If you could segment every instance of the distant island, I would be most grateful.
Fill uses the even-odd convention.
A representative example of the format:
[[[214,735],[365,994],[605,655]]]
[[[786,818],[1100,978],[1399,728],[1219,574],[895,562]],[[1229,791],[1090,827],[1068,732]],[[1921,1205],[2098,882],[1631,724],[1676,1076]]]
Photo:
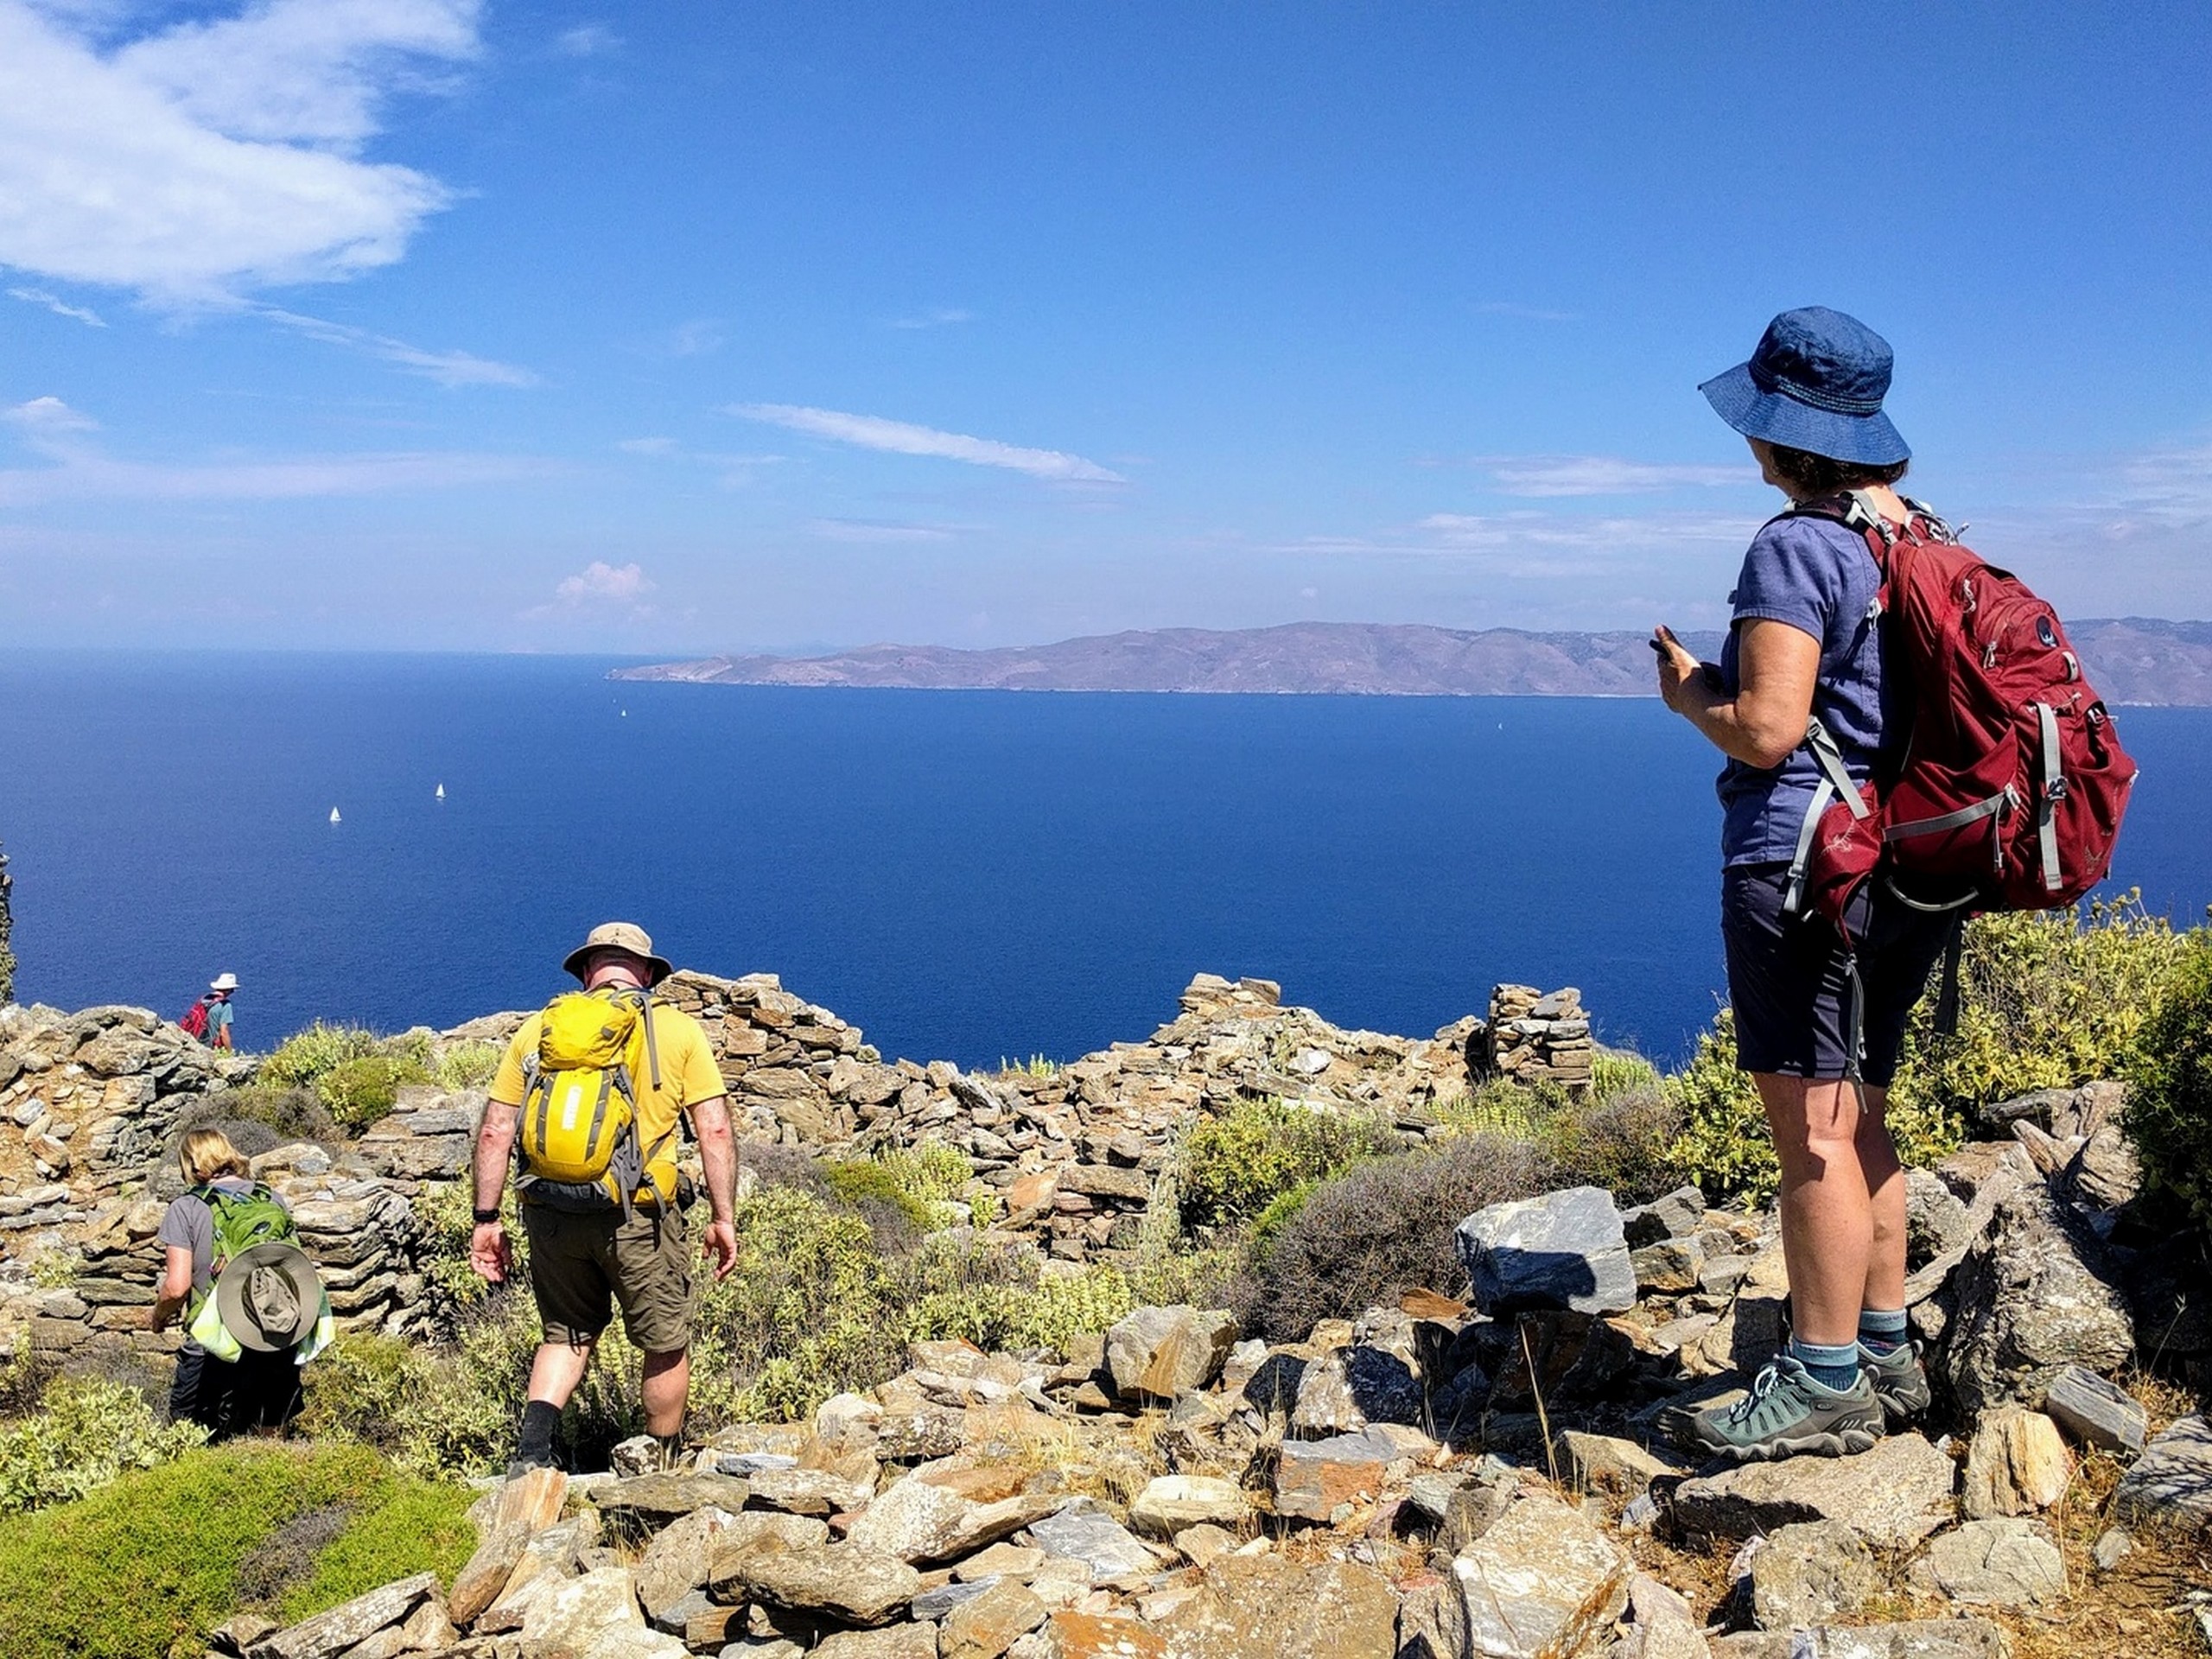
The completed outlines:
[[[616,669],[610,677],[620,680],[788,686],[965,690],[1459,696],[1640,696],[1653,695],[1652,657],[1643,632],[1541,632],[1501,628],[1466,632],[1420,625],[1308,622],[1244,630],[1162,629],[1085,637],[1039,646],[968,649],[928,645],[872,645],[818,657],[725,656]],[[2109,702],[2133,705],[2212,706],[2212,622],[2131,618],[2083,621],[2069,629],[2093,682]],[[1690,632],[1684,644],[1707,658],[1719,654],[1719,632]]]

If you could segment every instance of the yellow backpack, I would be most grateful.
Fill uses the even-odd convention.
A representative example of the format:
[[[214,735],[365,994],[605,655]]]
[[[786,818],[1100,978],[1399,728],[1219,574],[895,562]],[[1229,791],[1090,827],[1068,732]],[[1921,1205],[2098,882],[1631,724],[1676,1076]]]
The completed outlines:
[[[641,1147],[637,1121],[636,1065],[642,1052],[652,1088],[659,1089],[658,1052],[648,995],[620,989],[611,993],[574,992],[557,997],[543,1009],[537,1051],[524,1060],[524,1091],[517,1144],[522,1171],[518,1184],[525,1199],[567,1210],[595,1210],[620,1205],[627,1219],[639,1196],[663,1201],[657,1185],[646,1188],[646,1166],[667,1141],[664,1134],[649,1152]]]

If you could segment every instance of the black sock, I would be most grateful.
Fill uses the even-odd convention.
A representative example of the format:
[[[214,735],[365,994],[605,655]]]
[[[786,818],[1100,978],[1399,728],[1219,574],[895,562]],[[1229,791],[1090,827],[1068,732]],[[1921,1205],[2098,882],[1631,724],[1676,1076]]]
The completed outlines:
[[[518,1456],[524,1458],[535,1457],[550,1460],[554,1433],[560,1421],[562,1408],[547,1402],[532,1399],[527,1402],[522,1419]]]

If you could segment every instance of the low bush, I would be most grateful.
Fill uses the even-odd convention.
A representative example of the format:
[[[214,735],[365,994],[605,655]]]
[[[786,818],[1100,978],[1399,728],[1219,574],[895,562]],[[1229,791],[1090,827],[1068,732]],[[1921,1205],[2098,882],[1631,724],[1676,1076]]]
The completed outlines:
[[[429,1082],[429,1073],[410,1058],[375,1054],[343,1061],[321,1076],[315,1084],[315,1092],[340,1126],[352,1131],[360,1131],[390,1113],[397,1103],[397,1091],[401,1084]]]
[[[365,1027],[317,1022],[286,1039],[261,1065],[259,1080],[282,1087],[309,1087],[342,1063],[375,1054],[380,1039]]]
[[[2185,940],[2164,918],[2150,914],[2133,890],[2114,899],[2054,912],[1998,913],[1977,918],[1967,926],[1961,963],[1960,1020],[1955,1037],[1937,1037],[1933,1031],[1936,996],[1932,987],[1910,1022],[1891,1102],[1893,1134],[1900,1108],[1926,1122],[2043,1088],[2066,1088],[2121,1075],[2135,1051],[2137,1033],[2185,950]]]
[[[1301,1185],[1325,1179],[1363,1160],[1395,1153],[1401,1145],[1389,1122],[1374,1114],[1336,1112],[1270,1099],[1240,1102],[1221,1116],[1202,1119],[1190,1128],[1181,1145],[1179,1168],[1182,1217],[1185,1226],[1234,1224],[1253,1221],[1281,1196]]]
[[[2179,1199],[2199,1226],[2212,1230],[2212,927],[2195,930],[2139,1036],[2138,1048],[2128,1069],[2129,1092],[2125,1117],[2126,1132],[2139,1151],[2147,1182]]]
[[[158,1468],[127,1472],[82,1500],[0,1521],[0,1651],[16,1659],[181,1659],[204,1651],[207,1629],[249,1602],[251,1609],[288,1624],[386,1583],[427,1569],[449,1580],[474,1548],[465,1511],[475,1495],[464,1488],[407,1480],[363,1446],[297,1447],[255,1440],[194,1451]]]
[[[1113,1266],[1096,1265],[1077,1274],[1046,1275],[1033,1283],[985,1283],[960,1289],[927,1292],[913,1308],[909,1329],[915,1339],[963,1338],[988,1351],[1065,1354],[1077,1335],[1103,1331],[1135,1307],[1141,1299],[1128,1278]]]
[[[1230,1290],[1230,1302],[1248,1330],[1274,1340],[1301,1340],[1321,1318],[1351,1317],[1371,1306],[1393,1302],[1408,1289],[1421,1287],[1452,1294],[1465,1282],[1452,1237],[1458,1223],[1475,1209],[1504,1199],[1530,1196],[1553,1185],[1550,1160],[1529,1141],[1486,1133],[1449,1136],[1417,1150],[1373,1160],[1314,1185],[1294,1213],[1281,1219]]]
[[[432,1080],[443,1089],[453,1090],[488,1087],[496,1073],[503,1052],[499,1046],[487,1041],[467,1039],[448,1044],[438,1053],[429,1068]]]
[[[1662,1077],[1656,1066],[1642,1055],[1626,1050],[1599,1049],[1592,1060],[1591,1097],[1601,1103],[1622,1094],[1637,1093],[1661,1086]]]
[[[1671,1154],[1685,1127],[1683,1112],[1648,1065],[1641,1065],[1642,1081],[1624,1082],[1611,1093],[1593,1090],[1592,1097],[1554,1114],[1542,1124],[1535,1139],[1561,1185],[1592,1185],[1608,1189],[1622,1205],[1643,1203],[1682,1183]]]
[[[346,1138],[327,1108],[311,1088],[262,1080],[237,1088],[216,1091],[195,1102],[180,1116],[174,1137],[179,1140],[194,1128],[212,1127],[221,1128],[238,1148],[251,1156],[284,1142],[311,1141],[334,1146]]]
[[[1564,1089],[1545,1078],[1524,1082],[1511,1077],[1496,1077],[1484,1081],[1469,1095],[1439,1105],[1434,1111],[1438,1121],[1450,1133],[1486,1134],[1533,1141],[1554,1115],[1567,1109],[1571,1102]]]
[[[18,1513],[75,1499],[111,1482],[124,1470],[152,1468],[204,1443],[207,1433],[195,1424],[164,1424],[137,1389],[97,1376],[57,1377],[43,1389],[36,1411],[0,1425],[0,1516]]]

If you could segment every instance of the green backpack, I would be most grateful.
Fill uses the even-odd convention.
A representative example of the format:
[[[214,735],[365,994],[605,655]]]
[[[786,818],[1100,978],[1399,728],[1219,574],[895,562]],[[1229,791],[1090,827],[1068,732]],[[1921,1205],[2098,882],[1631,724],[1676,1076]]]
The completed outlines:
[[[208,1206],[213,1222],[214,1246],[210,1280],[219,1280],[229,1262],[253,1246],[270,1242],[295,1243],[298,1232],[291,1214],[266,1185],[256,1183],[247,1193],[226,1192],[207,1184],[191,1191]]]

